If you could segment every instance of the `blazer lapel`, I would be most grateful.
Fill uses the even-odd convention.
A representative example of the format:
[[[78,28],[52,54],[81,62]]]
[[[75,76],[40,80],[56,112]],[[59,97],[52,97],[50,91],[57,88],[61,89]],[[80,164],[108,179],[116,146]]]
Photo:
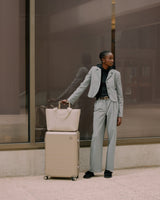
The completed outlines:
[[[96,70],[97,79],[100,81],[101,79],[101,70],[98,66]]]
[[[107,77],[106,81],[110,79],[111,78],[113,74],[113,70],[110,70]]]

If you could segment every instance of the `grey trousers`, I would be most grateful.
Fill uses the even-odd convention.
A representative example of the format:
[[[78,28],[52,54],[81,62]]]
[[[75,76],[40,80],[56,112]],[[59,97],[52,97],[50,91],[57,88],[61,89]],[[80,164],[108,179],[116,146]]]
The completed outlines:
[[[114,159],[116,143],[117,133],[117,123],[118,103],[114,102],[109,99],[105,100],[97,99],[94,105],[93,126],[93,131],[91,143],[90,156],[90,171],[95,172],[101,172],[102,170],[102,163],[103,143],[105,131],[106,127],[107,128],[108,140],[108,145],[106,158],[106,162],[105,169],[111,171],[115,170],[114,169]]]

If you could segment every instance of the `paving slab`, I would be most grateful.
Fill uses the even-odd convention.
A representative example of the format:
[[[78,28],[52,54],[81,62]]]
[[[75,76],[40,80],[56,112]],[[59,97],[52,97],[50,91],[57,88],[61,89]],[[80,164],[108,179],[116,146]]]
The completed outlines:
[[[80,175],[76,182],[69,179],[58,178],[54,179],[44,180],[42,176],[15,177],[10,177],[0,178],[0,200],[160,200],[160,167],[153,167],[149,168],[141,168],[129,169],[115,170],[112,178],[103,178],[103,172],[94,174],[96,176],[89,179],[83,179],[84,173],[80,173]]]

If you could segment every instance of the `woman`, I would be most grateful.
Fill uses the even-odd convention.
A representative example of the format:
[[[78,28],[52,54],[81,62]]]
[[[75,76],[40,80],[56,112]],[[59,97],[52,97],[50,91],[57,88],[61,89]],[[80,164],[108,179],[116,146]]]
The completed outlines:
[[[117,131],[117,127],[122,123],[123,109],[123,96],[122,89],[120,72],[114,69],[113,68],[114,59],[112,52],[108,51],[104,51],[99,54],[99,56],[101,63],[96,66],[92,66],[82,83],[79,86],[72,94],[69,98],[60,101],[65,104],[69,103],[74,104],[82,94],[90,83],[90,88],[88,93],[88,97],[93,98],[97,98],[94,104],[93,125],[93,131],[91,143],[90,160],[90,170],[85,173],[84,178],[90,178],[94,176],[94,172],[102,172],[102,160],[103,146],[103,142],[105,131],[105,127],[107,128],[108,140],[108,144],[106,162],[104,174],[104,178],[112,178],[112,173],[114,169],[114,159],[116,143]]]

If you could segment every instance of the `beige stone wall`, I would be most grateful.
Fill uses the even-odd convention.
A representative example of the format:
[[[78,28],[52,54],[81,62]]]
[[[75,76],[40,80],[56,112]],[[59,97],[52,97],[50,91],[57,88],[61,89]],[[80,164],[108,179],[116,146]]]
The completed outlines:
[[[41,149],[43,150],[30,150],[8,151],[1,151],[0,154],[0,177],[13,176],[21,176],[44,175],[45,165],[45,150]],[[116,150],[115,163],[115,169],[129,168],[142,167],[156,166],[160,166],[160,144],[148,144],[144,145],[137,145],[121,146],[117,146]],[[80,148],[80,172],[85,171],[89,169],[89,160],[90,148]],[[107,147],[104,147],[103,152],[103,169],[104,169],[106,157],[106,153]]]

